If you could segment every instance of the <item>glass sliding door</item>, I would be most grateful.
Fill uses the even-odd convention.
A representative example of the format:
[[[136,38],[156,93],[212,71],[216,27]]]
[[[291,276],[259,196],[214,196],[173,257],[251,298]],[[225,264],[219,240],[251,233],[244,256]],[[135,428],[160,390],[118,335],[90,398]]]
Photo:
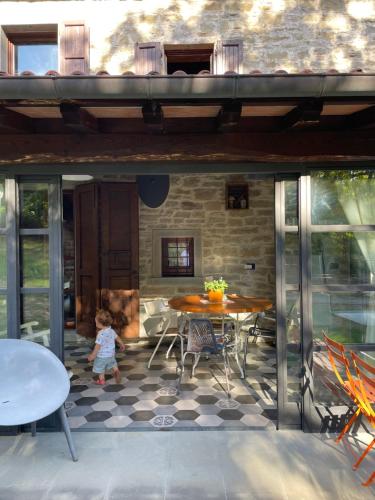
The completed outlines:
[[[303,322],[306,362],[306,381],[308,389],[305,393],[304,419],[309,430],[334,429],[331,424],[341,425],[343,412],[340,403],[324,384],[325,347],[322,341],[322,333],[326,332],[333,339],[345,344],[352,350],[367,351],[375,349],[375,171],[367,170],[314,171],[304,178],[305,215],[306,219],[305,237],[306,268],[304,294],[304,315],[307,319]]]
[[[302,360],[300,314],[300,295],[301,291],[300,278],[300,240],[299,217],[299,181],[297,177],[286,177],[276,179],[275,192],[276,248],[276,262],[277,286],[276,295],[277,317],[277,361],[278,383],[278,428],[301,428],[301,376]]]
[[[7,338],[7,233],[6,190],[6,181],[4,176],[0,176],[0,181],[0,338]]]

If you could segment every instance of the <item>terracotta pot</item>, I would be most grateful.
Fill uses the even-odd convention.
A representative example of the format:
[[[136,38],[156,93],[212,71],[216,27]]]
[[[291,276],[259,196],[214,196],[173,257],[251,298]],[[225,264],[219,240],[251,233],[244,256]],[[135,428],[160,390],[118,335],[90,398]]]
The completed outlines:
[[[208,293],[208,300],[211,302],[222,302],[223,300],[223,295],[224,295],[223,291],[217,291],[209,290]]]

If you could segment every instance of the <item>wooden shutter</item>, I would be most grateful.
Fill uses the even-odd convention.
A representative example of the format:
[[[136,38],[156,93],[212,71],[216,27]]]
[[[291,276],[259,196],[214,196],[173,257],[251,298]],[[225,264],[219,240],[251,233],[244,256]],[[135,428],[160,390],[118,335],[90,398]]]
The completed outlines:
[[[8,70],[8,39],[3,29],[0,26],[0,71],[4,71],[7,72]]]
[[[162,74],[164,73],[165,65],[165,58],[163,48],[161,42],[152,42],[148,43],[136,43],[135,48],[135,70],[136,74],[145,75],[152,71],[155,71]]]
[[[60,27],[59,31],[60,63],[60,72],[63,74],[70,74],[75,71],[79,71],[85,73],[89,73],[89,30],[84,22],[76,21],[72,22],[64,22]]]
[[[243,44],[242,40],[229,40],[227,41],[219,41],[215,44],[214,59],[214,74],[223,74],[228,71],[232,71],[238,73],[242,73],[243,48]]]

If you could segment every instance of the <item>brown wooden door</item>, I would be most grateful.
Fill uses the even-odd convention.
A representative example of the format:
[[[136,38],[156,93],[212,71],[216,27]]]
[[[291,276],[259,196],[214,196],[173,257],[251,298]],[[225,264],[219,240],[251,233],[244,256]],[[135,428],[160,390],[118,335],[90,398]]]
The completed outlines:
[[[75,221],[76,261],[76,309],[77,331],[80,334],[89,337],[95,337],[95,312],[100,302],[100,282],[99,267],[100,263],[98,250],[99,244],[98,209],[98,187],[95,183],[91,183],[76,187],[74,194]]]
[[[101,281],[102,307],[108,308],[114,318],[114,327],[122,337],[129,338],[139,337],[139,278],[138,263],[139,259],[138,242],[138,196],[136,184],[128,183],[103,183],[100,187],[100,194],[101,206],[100,210],[101,242]]]

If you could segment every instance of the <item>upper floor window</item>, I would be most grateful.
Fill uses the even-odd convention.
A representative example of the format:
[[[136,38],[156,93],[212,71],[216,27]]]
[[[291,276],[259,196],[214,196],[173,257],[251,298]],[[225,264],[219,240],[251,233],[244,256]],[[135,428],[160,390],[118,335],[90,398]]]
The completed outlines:
[[[188,74],[197,74],[203,70],[212,71],[212,64],[213,44],[187,44],[185,45],[164,45],[164,49],[166,60],[166,64],[167,74],[173,74],[175,71],[180,70]]]
[[[3,30],[7,39],[8,69],[8,73],[13,74],[19,74],[25,71],[31,71],[37,75],[43,75],[50,70],[58,71],[58,44],[57,25],[34,25],[30,26],[4,26]]]
[[[194,240],[191,236],[186,238],[161,238],[162,246],[162,276],[165,277],[194,276]]]

